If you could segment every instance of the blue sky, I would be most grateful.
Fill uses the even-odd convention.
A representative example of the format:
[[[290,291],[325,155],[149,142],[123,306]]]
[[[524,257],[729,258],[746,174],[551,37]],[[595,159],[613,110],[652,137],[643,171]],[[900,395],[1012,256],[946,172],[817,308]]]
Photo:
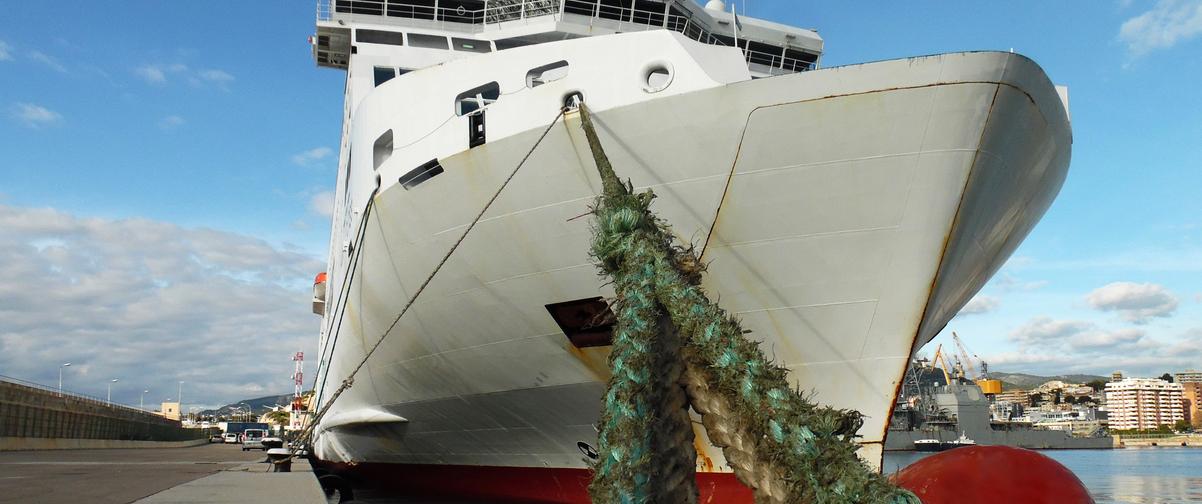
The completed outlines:
[[[1069,85],[1074,141],[1071,171],[1057,202],[1000,273],[925,352],[933,353],[935,343],[950,345],[949,332],[956,331],[973,351],[1002,371],[1108,373],[1116,369],[1143,376],[1202,366],[1202,95],[1193,91],[1202,77],[1202,1],[948,2],[782,2],[751,0],[749,14],[817,28],[827,42],[826,66],[943,52],[980,49],[1013,50],[1035,59],[1057,84]]]
[[[0,287],[0,373],[53,384],[59,362],[72,361],[67,387],[102,396],[105,379],[122,378],[114,398],[136,404],[141,388],[155,389],[147,401],[173,396],[176,380],[186,380],[185,397],[211,404],[290,390],[291,351],[304,350],[315,359],[317,319],[307,311],[307,283],[324,261],[341,112],[342,72],[316,68],[307,51],[315,7],[308,1],[219,3],[129,1],[124,3],[3,1],[0,29],[0,266],[6,285]],[[826,66],[961,50],[1012,49],[1038,61],[1057,83],[1070,85],[1075,142],[1071,172],[1058,201],[1008,265],[950,326],[998,370],[1047,373],[1075,371],[1155,374],[1202,365],[1202,94],[1192,90],[1202,81],[1202,3],[1197,0],[1021,2],[835,2],[750,0],[748,15],[818,29],[827,42]]]

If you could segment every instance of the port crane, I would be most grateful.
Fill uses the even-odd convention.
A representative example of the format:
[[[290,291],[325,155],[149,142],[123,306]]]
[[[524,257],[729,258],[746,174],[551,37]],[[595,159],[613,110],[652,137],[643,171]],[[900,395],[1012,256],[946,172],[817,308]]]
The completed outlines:
[[[942,344],[938,344],[932,360],[932,365],[937,365],[942,372],[945,379],[945,384],[949,386],[953,384],[951,376],[952,376],[946,357],[942,354]]]
[[[965,377],[975,380],[980,378],[973,364],[968,351],[956,332],[953,331],[952,336],[953,341],[957,349],[956,359],[962,364],[962,369],[966,370]]]
[[[976,354],[969,351],[957,333],[953,331],[952,336],[953,341],[957,348],[958,355],[957,359],[962,363],[961,369],[967,369],[966,377],[974,381],[981,389],[984,394],[997,394],[1001,392],[1001,380],[990,379],[988,375],[988,364]],[[979,375],[973,364],[973,358],[981,362],[981,371]]]

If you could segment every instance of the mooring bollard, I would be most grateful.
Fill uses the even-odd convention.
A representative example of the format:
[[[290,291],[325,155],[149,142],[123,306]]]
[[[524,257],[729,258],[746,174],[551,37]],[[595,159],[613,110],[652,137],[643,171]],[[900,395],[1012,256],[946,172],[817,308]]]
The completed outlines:
[[[290,450],[283,448],[272,448],[267,451],[268,458],[272,465],[272,472],[291,472],[292,454]]]

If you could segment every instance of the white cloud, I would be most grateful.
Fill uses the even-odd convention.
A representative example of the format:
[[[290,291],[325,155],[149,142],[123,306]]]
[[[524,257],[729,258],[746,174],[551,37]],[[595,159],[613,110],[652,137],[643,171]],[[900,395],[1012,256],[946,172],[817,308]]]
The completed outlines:
[[[1011,351],[987,355],[983,358],[996,370],[997,367],[1005,367],[1007,372],[1021,372],[1020,369],[1031,369],[1032,365],[1045,364],[1049,363],[1060,364],[1070,361],[1063,356],[1049,353],[1031,352],[1022,351],[1018,352]],[[1060,374],[1060,372],[1055,372],[1054,374]]]
[[[1076,335],[1070,341],[1070,346],[1079,351],[1101,351],[1134,345],[1141,342],[1145,336],[1145,332],[1139,329],[1127,328],[1110,331],[1099,330],[1095,328]]]
[[[173,76],[177,76],[185,74],[189,72],[189,67],[181,63],[172,63],[170,64],[148,64],[134,69],[134,73],[148,83],[158,85],[167,83]]]
[[[1126,370],[1139,376],[1158,376],[1166,370],[1196,368],[1202,341],[1202,328],[1194,329],[1174,337],[1154,337],[1138,327],[1105,328],[1090,322],[1075,320],[1055,320],[1048,317],[1037,317],[1012,333],[1008,339],[1019,343],[1018,349],[982,356],[996,370],[1049,375],[1079,373],[1106,374],[1115,370]]]
[[[137,404],[139,391],[149,388],[148,403],[176,394],[176,381],[185,380],[185,399],[194,404],[214,405],[254,396],[291,390],[291,352],[314,350],[319,320],[308,311],[309,281],[324,265],[314,258],[245,235],[202,228],[185,228],[169,223],[144,219],[112,220],[82,217],[51,209],[34,209],[0,205],[0,278],[0,345],[0,367],[6,374],[43,383],[57,381],[56,362],[73,362],[65,377],[65,388],[95,395],[104,393],[102,379],[119,378],[121,382],[113,388],[114,401]]]
[[[1184,356],[1195,361],[1190,367],[1195,370],[1198,366],[1199,352],[1202,347],[1202,328],[1195,328],[1185,332],[1178,341],[1171,345],[1168,349],[1170,352]]]
[[[66,73],[68,72],[67,68],[56,59],[44,53],[35,50],[29,53],[29,58],[34,61],[39,63],[59,73]]]
[[[971,299],[960,311],[958,315],[969,315],[989,313],[996,310],[1000,305],[1000,299],[996,297],[978,294]]]
[[[1010,334],[1009,339],[1020,344],[1026,349],[1042,349],[1046,350],[1069,347],[1078,352],[1104,351],[1122,346],[1130,346],[1141,342],[1146,334],[1143,330],[1131,328],[1123,328],[1115,330],[1106,330],[1091,322],[1076,320],[1058,320],[1045,316],[1034,318]]]
[[[224,71],[215,69],[207,69],[199,72],[199,75],[203,80],[221,85],[227,84],[235,80],[234,76]]]
[[[321,160],[326,158],[333,153],[329,147],[318,147],[297,154],[291,157],[292,162],[298,165],[305,166],[313,162]]]
[[[1002,273],[995,282],[998,288],[1006,292],[1021,291],[1032,291],[1037,290],[1048,285],[1048,281],[1030,281],[1022,280],[1008,273]],[[1031,264],[1034,262],[1029,260],[1023,264]]]
[[[1137,57],[1158,49],[1166,49],[1202,34],[1202,2],[1195,0],[1158,0],[1152,9],[1126,21],[1121,25],[1118,36],[1119,40],[1126,44],[1131,55]]]
[[[1111,371],[1120,370],[1131,376],[1158,376],[1167,370],[1185,369],[1196,365],[1191,357],[1176,355],[1166,352],[1143,353],[1136,355],[1124,355],[1120,353],[1103,354],[1084,359],[1079,355],[1069,352],[1049,352],[1020,351],[991,354],[983,357],[994,371],[1021,372],[1042,375],[1076,374],[1080,373],[1107,376]]]
[[[1148,323],[1152,318],[1168,318],[1175,312],[1179,303],[1178,298],[1161,285],[1148,283],[1140,284],[1129,282],[1115,282],[1095,290],[1086,297],[1086,301],[1094,308],[1103,311],[1115,311],[1125,320],[1138,324]]]
[[[36,104],[23,102],[14,104],[11,110],[11,115],[27,127],[35,129],[56,124],[62,121],[62,117],[59,113]]]
[[[215,69],[209,69],[193,70],[188,66],[182,63],[173,63],[169,64],[152,64],[144,65],[135,69],[134,73],[150,84],[161,85],[177,79],[190,84],[195,87],[214,86],[223,90],[228,90],[228,85],[234,81],[235,77],[226,71]]]
[[[329,191],[324,191],[312,195],[309,202],[309,210],[315,214],[326,217],[332,216],[334,203],[334,193]]]
[[[182,117],[175,115],[169,115],[160,120],[158,124],[161,129],[168,130],[174,129],[178,127],[183,125],[186,121]]]
[[[1062,320],[1055,320],[1049,317],[1044,316],[1033,319],[1011,333],[1007,338],[1012,341],[1027,345],[1050,343],[1057,343],[1092,328],[1092,324],[1084,321]]]
[[[0,40],[0,61],[10,61],[13,59],[11,53],[12,48],[9,44],[2,40]]]
[[[155,65],[147,65],[134,69],[135,74],[142,78],[149,83],[154,84],[164,84],[167,80],[166,73],[163,68]]]

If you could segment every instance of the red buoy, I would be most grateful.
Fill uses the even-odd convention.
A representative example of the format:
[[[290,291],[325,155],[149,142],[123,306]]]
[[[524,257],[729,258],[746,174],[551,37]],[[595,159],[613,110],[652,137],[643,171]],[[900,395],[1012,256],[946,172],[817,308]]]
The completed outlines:
[[[1000,446],[972,446],[956,448],[927,457],[907,467],[892,477],[894,483],[913,492],[925,504],[1095,504],[1085,486],[1070,470],[1055,460],[1032,450]]]

